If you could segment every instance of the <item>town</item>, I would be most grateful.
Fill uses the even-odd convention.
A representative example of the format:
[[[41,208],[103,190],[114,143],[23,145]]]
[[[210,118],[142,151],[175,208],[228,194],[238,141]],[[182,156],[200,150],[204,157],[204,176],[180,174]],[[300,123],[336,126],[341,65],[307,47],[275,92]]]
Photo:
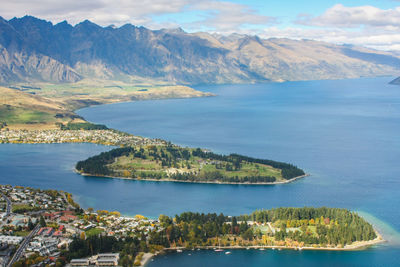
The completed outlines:
[[[25,130],[6,130],[4,129],[0,131],[0,143],[91,143],[116,146],[129,146],[152,145],[162,145],[166,143],[165,141],[158,139],[153,139],[136,136],[111,129],[99,130],[35,130],[31,131]]]
[[[75,240],[85,240],[95,236],[99,236],[120,238],[137,235],[145,240],[151,231],[162,231],[158,221],[148,219],[140,215],[133,217],[126,217],[117,212],[111,212],[103,210],[95,211],[90,208],[86,211],[82,210],[69,193],[53,190],[42,190],[26,187],[3,185],[0,188],[2,195],[0,206],[1,211],[0,232],[0,266],[64,266],[68,260],[70,266],[117,266],[120,258],[118,253],[99,253],[90,257],[75,259],[68,257],[68,249]],[[142,258],[144,253],[138,253],[138,259]],[[136,265],[140,266],[141,262],[135,259]]]

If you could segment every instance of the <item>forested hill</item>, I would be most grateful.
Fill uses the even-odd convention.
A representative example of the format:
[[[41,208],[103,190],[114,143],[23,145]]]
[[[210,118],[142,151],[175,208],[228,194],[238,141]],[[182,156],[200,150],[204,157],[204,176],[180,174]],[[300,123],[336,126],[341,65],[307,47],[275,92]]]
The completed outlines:
[[[306,207],[302,208],[281,208],[257,211],[249,215],[228,217],[222,214],[205,214],[186,212],[172,218],[165,216],[160,216],[160,222],[166,230],[152,235],[152,241],[167,247],[174,245],[190,247],[203,246],[252,246],[256,245],[261,246],[303,247],[342,248],[348,245],[374,240],[378,237],[371,224],[355,213],[345,209],[321,207],[321,208]]]
[[[102,235],[93,235],[86,238],[75,237],[68,250],[64,250],[64,254],[67,259],[88,257],[98,253],[111,252],[120,252],[120,266],[133,266],[135,257],[141,252],[160,250],[167,248],[175,249],[212,248],[269,247],[300,249],[305,248],[328,249],[357,249],[383,241],[376,234],[372,226],[357,214],[348,210],[332,208],[306,208],[280,208],[268,210],[257,211],[251,215],[231,217],[223,214],[186,212],[174,217],[160,215],[158,221],[160,227],[146,233],[136,232],[131,232],[129,237],[121,237]],[[98,217],[92,215],[87,218],[93,218],[93,223],[98,223]],[[259,216],[257,221],[249,221],[255,216]]]
[[[393,53],[346,45],[337,45],[309,40],[272,39],[263,39],[257,36],[235,34],[227,36],[205,33],[187,33],[182,30],[153,30],[128,24],[118,27],[103,27],[86,20],[74,26],[70,25],[66,21],[56,24],[30,16],[8,20],[0,18],[0,84],[6,84],[22,82],[30,82],[72,83],[87,79],[115,80],[134,83],[139,81],[164,82],[171,84],[201,84],[240,83],[293,80],[337,79],[394,75],[399,72],[400,58]]]
[[[200,182],[221,183],[279,183],[291,181],[293,179],[305,175],[304,171],[291,164],[269,160],[253,158],[236,154],[226,155],[221,155],[200,149],[183,148],[170,144],[163,146],[147,146],[134,148],[132,147],[118,148],[98,155],[77,163],[76,168],[80,173],[101,176],[122,177],[136,179],[147,179],[165,181]]]

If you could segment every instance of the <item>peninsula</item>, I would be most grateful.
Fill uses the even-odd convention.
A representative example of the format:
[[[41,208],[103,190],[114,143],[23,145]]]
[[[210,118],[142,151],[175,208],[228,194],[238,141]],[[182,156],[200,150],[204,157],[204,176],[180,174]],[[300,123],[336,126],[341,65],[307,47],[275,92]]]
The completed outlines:
[[[52,264],[63,266],[68,262],[72,265],[87,266],[108,260],[107,266],[143,266],[146,260],[157,254],[167,251],[180,251],[186,249],[214,249],[217,253],[225,249],[284,249],[347,250],[360,249],[384,241],[374,227],[356,213],[345,209],[321,207],[281,208],[266,210],[258,210],[248,215],[228,216],[223,214],[187,212],[172,217],[161,214],[158,219],[149,219],[141,215],[130,217],[121,215],[118,211],[94,210],[90,208],[84,211],[69,193],[55,190],[43,190],[26,187],[1,185],[0,189],[3,199],[0,203],[3,219],[0,225],[2,247],[6,256],[0,256],[1,263],[16,266],[23,266]]]
[[[306,175],[304,171],[291,164],[269,160],[253,158],[236,154],[224,155],[220,155],[204,149],[183,148],[169,143],[165,145],[152,145],[132,147],[117,148],[77,163],[76,170],[84,175],[115,177],[131,179],[162,181],[209,183],[261,184],[285,183]]]

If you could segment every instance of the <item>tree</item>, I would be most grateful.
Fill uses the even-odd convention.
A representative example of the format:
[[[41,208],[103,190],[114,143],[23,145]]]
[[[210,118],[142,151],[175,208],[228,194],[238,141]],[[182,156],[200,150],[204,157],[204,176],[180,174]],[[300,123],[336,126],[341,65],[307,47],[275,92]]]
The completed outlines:
[[[81,232],[80,234],[80,238],[81,240],[85,240],[86,239],[86,235],[85,232]]]
[[[29,230],[33,230],[34,229],[34,225],[31,220],[31,218],[29,218],[28,224],[28,228]]]
[[[45,217],[41,216],[40,217],[39,223],[41,227],[46,227],[46,223],[44,218]]]

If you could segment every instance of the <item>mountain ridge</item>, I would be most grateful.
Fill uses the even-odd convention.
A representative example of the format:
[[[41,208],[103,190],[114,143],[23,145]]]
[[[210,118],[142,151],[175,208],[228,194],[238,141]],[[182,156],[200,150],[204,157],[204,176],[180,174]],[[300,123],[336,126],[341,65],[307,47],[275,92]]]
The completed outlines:
[[[258,36],[234,34],[228,36],[206,33],[187,33],[180,29],[171,29],[151,30],[144,27],[126,24],[120,27],[103,27],[87,20],[73,26],[64,21],[56,24],[30,16],[15,18],[8,21],[0,17],[0,84],[8,84],[28,82],[73,83],[85,79],[98,79],[121,80],[133,84],[138,78],[166,82],[170,84],[189,84],[253,83],[257,82],[303,80],[354,78],[393,75],[399,72],[400,57],[392,53],[345,45],[338,45],[310,40],[294,40],[283,38],[262,39]]]

